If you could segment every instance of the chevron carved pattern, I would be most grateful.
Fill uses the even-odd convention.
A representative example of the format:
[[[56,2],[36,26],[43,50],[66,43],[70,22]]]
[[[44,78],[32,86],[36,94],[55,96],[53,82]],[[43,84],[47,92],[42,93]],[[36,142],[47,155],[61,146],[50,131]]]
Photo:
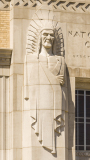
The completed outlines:
[[[83,2],[79,1],[81,2],[77,2],[74,0],[75,1],[70,0],[72,1],[58,0],[0,0],[0,10],[9,10],[11,6],[12,7],[15,6],[19,7],[23,6],[27,8],[29,8],[39,6],[43,4],[44,3],[45,5],[45,3],[49,6],[51,6],[52,4],[53,8],[53,9],[62,11],[73,12],[90,13],[90,3]],[[10,1],[12,2],[9,2]]]
[[[4,0],[0,0],[0,10],[9,10],[10,8],[10,2]]]

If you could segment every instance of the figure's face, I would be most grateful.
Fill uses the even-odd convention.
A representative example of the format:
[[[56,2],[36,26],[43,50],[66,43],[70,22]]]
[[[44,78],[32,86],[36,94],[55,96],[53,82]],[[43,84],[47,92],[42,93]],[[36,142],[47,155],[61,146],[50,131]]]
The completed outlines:
[[[49,29],[47,30],[43,30],[42,33],[42,45],[46,48],[51,48],[53,44],[54,38],[54,31]]]

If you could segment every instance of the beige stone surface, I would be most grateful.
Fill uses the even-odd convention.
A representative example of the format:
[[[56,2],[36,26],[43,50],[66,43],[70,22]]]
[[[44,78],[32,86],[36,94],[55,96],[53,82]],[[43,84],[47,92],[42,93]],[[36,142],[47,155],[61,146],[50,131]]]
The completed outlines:
[[[67,150],[68,146],[68,137],[66,133],[66,129],[68,129],[67,123],[68,119],[68,115],[64,112],[67,110],[66,104],[67,98],[66,93],[67,87],[67,83],[64,85],[64,80],[66,80],[66,74],[65,70],[66,70],[64,54],[64,46],[66,50],[66,43],[64,45],[64,39],[66,41],[66,23],[62,24],[56,21],[59,18],[55,19],[54,14],[51,10],[49,11],[45,10],[41,8],[34,14],[33,19],[30,24],[28,28],[28,33],[26,51],[24,69],[24,80],[23,97],[25,98],[23,101],[23,110],[24,108],[22,121],[23,131],[23,159],[26,153],[30,152],[30,159],[35,159],[36,155],[38,159],[46,159],[48,156],[48,159],[66,159],[68,152]],[[40,46],[39,38],[40,32],[41,29],[41,34],[42,42]],[[57,31],[57,36],[54,30],[55,28]],[[26,159],[29,159],[29,153]],[[37,30],[39,33],[38,35]],[[62,152],[62,154],[59,153]],[[53,24],[52,22],[53,19]],[[34,154],[35,151],[35,156]]]
[[[0,67],[0,160],[33,160],[37,158],[37,160],[42,160],[47,159],[52,160],[56,159],[63,160],[85,160],[89,160],[89,157],[76,157],[75,154],[75,89],[90,89],[90,7],[87,5],[90,4],[89,0],[77,0],[73,2],[68,0],[66,1],[62,1],[57,5],[58,2],[53,2],[53,6],[51,5],[52,3],[46,1],[46,4],[41,6],[45,1],[38,2],[36,7],[34,1],[26,5],[27,0],[23,1],[18,1],[13,1],[13,6],[10,11],[10,46],[13,50],[11,60],[11,64],[7,67],[4,65]],[[41,56],[37,55],[39,47],[37,47],[39,43],[37,43],[39,39],[38,35],[38,31],[34,32],[37,28],[41,29],[43,21],[48,25],[48,19],[52,20],[52,16],[55,24],[62,30],[63,36],[63,44],[62,41],[59,43],[59,50],[61,43],[64,45],[64,51],[59,51],[64,53],[65,65],[61,63],[61,59],[58,55],[58,57],[61,67],[61,75],[64,75],[65,82],[61,88],[62,93],[62,97],[60,97],[59,89],[60,87],[60,82],[58,78],[53,76],[53,72],[56,76],[58,68],[57,66],[55,71],[52,71],[53,66],[56,64],[55,57],[50,62],[50,59],[42,56],[42,52],[40,51]],[[51,127],[51,122],[53,127],[54,125],[54,114],[59,115],[59,111],[62,115],[59,120],[57,125],[58,127],[61,120],[61,131],[60,135],[56,134],[55,146],[57,151],[55,155],[51,154],[50,149],[53,147],[49,145],[52,142],[50,134],[52,134]],[[41,127],[38,132],[37,128],[32,129],[31,115],[33,118],[35,124],[38,120],[38,113],[39,113],[40,120],[39,127],[42,121],[44,125],[43,132]],[[45,149],[43,144],[39,142],[41,140],[41,136],[43,136],[42,142],[43,140],[46,146],[47,143],[49,149]],[[39,110],[36,109],[37,105],[37,100],[38,98]],[[54,101],[55,99],[56,109],[53,108]],[[9,39],[7,43],[7,35],[5,43],[9,44]],[[54,100],[55,93],[52,91],[56,91],[56,96]],[[62,100],[62,108],[60,109],[61,103]],[[48,122],[48,127],[46,131],[47,122]],[[16,5],[15,7],[16,2],[21,2]],[[36,44],[32,42],[30,42],[35,40]],[[49,137],[44,140],[45,135],[47,137]],[[48,36],[52,36],[48,32]],[[52,65],[48,66],[48,62]],[[45,121],[43,122],[43,116]],[[2,13],[7,13],[6,11]],[[5,1],[3,5],[6,3]],[[35,39],[33,38],[35,35]],[[59,38],[57,42],[59,42]],[[51,119],[53,119],[52,123]],[[49,72],[48,67],[50,70]]]

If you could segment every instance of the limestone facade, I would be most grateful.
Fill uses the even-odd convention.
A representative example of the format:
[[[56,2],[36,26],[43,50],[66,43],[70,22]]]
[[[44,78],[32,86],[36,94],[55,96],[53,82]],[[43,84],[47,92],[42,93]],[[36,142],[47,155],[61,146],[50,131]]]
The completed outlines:
[[[38,1],[20,0],[11,0],[11,2],[3,0],[0,3],[0,19],[1,17],[0,26],[0,43],[0,96],[0,156],[0,160],[33,160],[37,158],[39,160],[49,159],[70,160],[79,160],[83,159],[88,160],[90,159],[90,155],[89,151],[76,151],[75,148],[75,89],[83,89],[90,90],[90,21],[90,4],[89,0],[59,1],[58,0],[52,1],[47,1],[42,0]],[[62,86],[55,78],[50,71],[48,71],[49,60],[50,56],[47,59],[41,55],[41,60],[38,56],[38,45],[39,47],[38,38],[38,30],[36,27],[42,24],[44,20],[48,27],[48,20],[55,22],[55,26],[59,25],[58,30],[61,28],[63,37],[63,42],[58,38],[57,44],[60,40],[58,55],[56,53],[56,48],[54,51],[55,55],[58,56],[60,62],[62,58],[65,63],[59,63],[59,67],[64,65],[64,69],[63,73],[59,74],[54,73],[54,76],[60,75],[64,77],[64,82]],[[51,119],[55,120],[59,115],[62,115],[61,119],[56,121],[58,127],[62,126],[60,134],[57,132],[57,137],[55,140],[53,137],[54,132],[53,130],[54,122],[55,121],[50,120],[54,112],[57,116],[53,118]],[[52,85],[53,91],[57,91],[56,100],[56,108],[53,109],[53,103],[50,103],[55,100],[52,95],[52,91],[51,87]],[[51,66],[55,66],[57,63],[56,59],[51,56],[52,60],[50,62]],[[32,128],[31,118],[33,118],[35,126]],[[37,101],[39,101],[39,106],[42,108],[33,108],[37,106]],[[41,128],[43,120],[44,116],[44,129]],[[61,50],[61,43],[63,46],[64,50]],[[33,31],[30,27],[30,23],[33,27]],[[36,43],[33,44],[29,41],[33,41]],[[36,95],[40,95],[40,97],[36,98]],[[42,110],[50,110],[50,112],[44,111]],[[35,50],[35,45],[37,46],[37,50]],[[31,37],[35,36],[35,40]],[[56,112],[58,107],[59,107],[57,114]],[[36,91],[41,91],[40,94]],[[38,130],[35,133],[34,129]],[[61,70],[62,66],[59,70],[59,73]],[[34,32],[36,28],[37,32]],[[59,112],[61,108],[62,112]],[[9,35],[9,30],[10,32],[10,38]],[[4,18],[2,21],[2,16]],[[52,150],[54,152],[52,155]],[[41,30],[42,26],[40,26]]]

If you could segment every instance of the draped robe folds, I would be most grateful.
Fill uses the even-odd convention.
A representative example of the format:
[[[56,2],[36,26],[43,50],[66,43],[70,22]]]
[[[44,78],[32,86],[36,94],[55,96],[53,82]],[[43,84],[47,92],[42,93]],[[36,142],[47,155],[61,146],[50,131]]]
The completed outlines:
[[[56,152],[55,147],[55,132],[60,133],[61,118],[62,110],[62,91],[61,86],[56,76],[60,75],[64,75],[64,57],[60,56],[52,56],[46,57],[39,55],[39,58],[37,59],[36,55],[31,55],[31,60],[30,64],[32,67],[31,66],[31,71],[29,74],[29,91],[30,107],[31,125],[38,137],[39,142],[43,145],[42,146],[51,151],[51,153],[55,153]]]

